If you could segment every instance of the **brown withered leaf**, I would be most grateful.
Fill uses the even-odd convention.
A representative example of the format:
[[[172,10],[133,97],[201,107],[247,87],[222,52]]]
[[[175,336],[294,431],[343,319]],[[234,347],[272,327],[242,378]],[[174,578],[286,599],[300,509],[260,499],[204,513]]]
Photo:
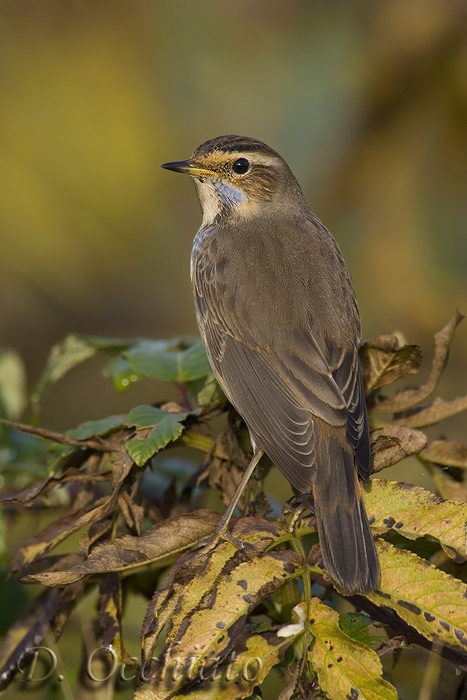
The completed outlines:
[[[113,486],[112,495],[101,498],[90,507],[68,515],[51,523],[39,533],[27,541],[17,552],[11,565],[11,571],[17,571],[26,565],[45,555],[61,542],[87,524],[100,520],[110,512],[114,507],[123,483],[134,464],[126,451],[122,449],[114,463],[114,468],[112,476]],[[58,571],[53,577],[59,577]]]
[[[427,443],[427,438],[423,432],[401,425],[390,425],[390,426],[372,431],[370,435],[371,442],[372,464],[372,469],[373,473],[398,463],[409,455],[418,454],[423,450]]]
[[[461,443],[439,439],[430,441],[425,449],[420,453],[419,458],[424,461],[429,461],[444,466],[467,468],[467,445]]]
[[[150,565],[161,567],[173,562],[181,552],[191,547],[201,538],[211,535],[219,521],[220,514],[212,511],[201,510],[195,512],[171,517],[149,529],[140,537],[128,535],[95,546],[86,560],[79,566],[51,574],[42,573],[36,577],[27,577],[28,582],[33,580],[48,586],[62,586],[94,574],[115,571],[127,572]]]
[[[437,470],[438,474],[433,474],[433,476],[437,489],[443,498],[446,498],[458,502],[467,503],[467,484],[464,482],[459,482],[447,477],[442,470]]]
[[[99,521],[91,523],[90,526],[80,539],[79,544],[79,550],[84,556],[88,556],[90,549],[102,538],[110,531],[114,523],[114,514],[111,513]]]
[[[61,555],[50,555],[36,560],[23,568],[23,578],[30,574],[31,576],[45,572],[52,572],[59,571],[76,566],[82,563],[84,559],[83,555],[75,552]]]
[[[183,587],[176,580],[183,568],[187,565],[187,572],[191,570],[195,576],[197,572],[197,567],[186,562],[191,562],[190,552],[181,555],[162,584],[155,592],[150,602],[145,615],[141,632],[141,663],[143,674],[149,663],[151,665],[152,654],[160,634],[174,612],[183,591]]]
[[[77,469],[69,469],[59,476],[55,475],[31,485],[15,493],[10,491],[0,495],[0,503],[25,507],[30,507],[35,505],[38,497],[48,492],[60,483],[109,481],[111,475],[90,474]]]
[[[127,491],[122,491],[119,495],[118,500],[118,504],[124,516],[128,528],[133,529],[139,535],[141,532],[141,527],[144,514],[144,508],[133,499]]]
[[[159,636],[166,623],[170,620],[172,632],[168,631],[167,640],[169,644],[175,641],[173,634],[183,623],[186,609],[194,610],[198,607],[203,596],[213,587],[228,563],[236,555],[237,549],[230,542],[220,542],[213,551],[206,553],[202,551],[186,553],[179,558],[170,575],[156,592],[148,607],[142,630],[142,664],[150,659]],[[246,542],[254,547],[254,552],[258,555],[266,550],[282,532],[278,525],[256,518],[241,518],[235,525],[233,533],[236,538]]]
[[[435,343],[434,356],[429,377],[426,383],[414,388],[410,387],[402,390],[393,397],[384,399],[377,404],[374,409],[377,412],[387,412],[396,413],[409,409],[425,400],[433,391],[436,387],[448,360],[449,346],[456,328],[464,317],[457,310],[456,313],[444,327],[434,337]]]
[[[419,407],[400,416],[394,420],[394,424],[399,425],[403,425],[414,428],[425,427],[439,422],[467,410],[467,396],[462,396],[450,401],[446,401],[437,396],[429,406]]]
[[[0,691],[8,686],[20,668],[27,669],[27,650],[41,645],[46,635],[50,632],[50,628],[54,629],[57,637],[59,636],[69,615],[81,597],[84,589],[83,584],[79,583],[72,586],[57,590],[47,590],[34,601],[25,617],[10,628],[0,648]]]
[[[362,484],[362,493],[372,530],[377,533],[383,533],[391,529],[410,539],[425,537],[440,543],[449,556],[459,562],[467,560],[465,533],[465,523],[467,519],[467,504],[442,499],[424,488],[408,483],[374,479]]]
[[[45,555],[65,539],[85,525],[104,516],[112,506],[110,497],[104,497],[95,503],[93,508],[68,515],[51,523],[39,533],[35,536],[29,539],[17,552],[12,562],[11,567],[12,572],[19,571],[25,566]]]
[[[229,504],[250,460],[240,447],[234,431],[229,426],[216,437],[212,444],[211,451],[211,455],[208,459],[207,465],[198,478],[198,483],[200,483],[206,478],[208,478],[209,487],[217,489],[221,495],[225,505]],[[244,495],[240,502],[240,509],[244,504]]]
[[[32,484],[18,492],[7,491],[3,494],[0,495],[0,502],[6,505],[13,505],[25,507],[30,507],[34,504],[37,497],[48,490],[52,488],[56,485],[57,481],[54,477],[49,477],[46,479],[33,484]]]
[[[395,336],[385,335],[369,340],[362,344],[359,351],[362,370],[362,374],[366,395],[370,394],[373,390],[391,383],[403,377],[416,373],[421,365],[422,357],[420,348],[416,345],[405,345],[400,348],[398,340]]]
[[[114,491],[112,495],[116,497],[118,495],[119,489],[130,472],[135,463],[128,454],[126,450],[122,447],[113,461],[112,466],[112,482],[114,487]],[[149,428],[146,433],[149,434],[150,430]]]
[[[98,609],[98,628],[96,637],[99,644],[105,647],[111,647],[115,652],[119,663],[128,663],[130,659],[123,642],[122,631],[122,592],[119,574],[109,573],[101,577],[99,588]]]

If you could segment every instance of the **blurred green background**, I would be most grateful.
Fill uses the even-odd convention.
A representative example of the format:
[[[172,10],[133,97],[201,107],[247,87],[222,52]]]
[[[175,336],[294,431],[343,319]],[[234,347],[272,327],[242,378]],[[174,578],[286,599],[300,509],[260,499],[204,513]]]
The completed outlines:
[[[466,0],[191,0],[0,0],[0,345],[15,347],[25,359],[30,387],[34,386],[52,344],[71,332],[128,337],[196,333],[189,272],[190,245],[202,217],[190,182],[158,168],[164,161],[184,159],[205,139],[232,132],[259,138],[280,152],[294,171],[312,207],[337,238],[350,268],[358,295],[365,338],[398,330],[431,356],[432,336],[458,308],[467,312],[467,7]],[[39,422],[51,428],[66,429],[86,419],[98,418],[167,396],[167,387],[142,382],[120,396],[103,377],[99,358],[75,369],[48,393]],[[447,399],[466,392],[467,322],[457,331],[441,392]],[[423,677],[425,656],[406,651],[392,676],[404,696],[417,697],[411,685]],[[446,426],[450,438],[465,436],[465,417],[459,417]],[[144,606],[143,602],[132,617],[135,649]],[[18,532],[13,538],[18,545],[25,537]]]
[[[200,220],[199,206],[189,181],[159,169],[161,162],[185,158],[204,140],[227,132],[261,138],[281,153],[295,172],[311,205],[337,238],[351,270],[359,298],[365,337],[398,329],[430,352],[432,335],[449,317],[456,306],[467,311],[467,4],[459,0],[357,0],[328,3],[316,0],[206,0],[58,1],[3,0],[0,5],[0,237],[0,344],[16,347],[26,359],[31,384],[35,381],[51,345],[71,331],[121,336],[164,336],[181,332],[196,332],[189,277],[190,246]],[[133,403],[133,397],[117,397],[110,386],[85,383],[96,372],[92,364],[76,371],[48,397],[41,422],[60,429]],[[461,372],[467,343],[467,331],[461,326],[453,346],[453,362]]]

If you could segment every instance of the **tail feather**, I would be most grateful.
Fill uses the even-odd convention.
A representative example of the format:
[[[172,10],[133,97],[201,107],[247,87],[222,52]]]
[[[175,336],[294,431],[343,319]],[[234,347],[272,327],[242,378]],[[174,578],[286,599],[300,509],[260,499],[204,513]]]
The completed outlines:
[[[314,506],[317,518],[319,539],[325,567],[331,577],[346,594],[354,594],[376,589],[380,579],[380,568],[377,554],[360,491],[355,465],[355,456],[351,447],[339,437],[339,429],[334,429],[329,426],[315,425],[317,441],[317,467],[313,485]]]

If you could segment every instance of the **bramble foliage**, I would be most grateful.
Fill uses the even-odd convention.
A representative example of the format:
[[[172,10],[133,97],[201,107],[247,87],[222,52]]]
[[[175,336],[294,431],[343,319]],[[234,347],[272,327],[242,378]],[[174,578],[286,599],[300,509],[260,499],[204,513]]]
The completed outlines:
[[[461,318],[458,313],[436,336],[432,369],[425,384],[403,388],[387,398],[380,389],[418,371],[422,360],[417,345],[400,345],[394,336],[382,336],[362,345],[361,358],[372,426],[373,472],[378,472],[415,454],[432,474],[438,494],[410,484],[374,478],[362,486],[370,524],[375,534],[382,572],[381,587],[374,593],[348,598],[356,611],[340,615],[325,602],[334,588],[322,565],[313,514],[303,515],[293,526],[286,512],[280,519],[267,516],[268,504],[261,487],[264,468],[254,476],[241,504],[244,515],[233,524],[234,536],[245,543],[243,550],[221,541],[213,552],[196,549],[200,539],[213,533],[220,515],[203,507],[203,497],[214,486],[227,503],[249,459],[240,439],[244,429],[214,379],[199,339],[180,337],[169,341],[131,340],[71,336],[54,348],[32,399],[36,410],[44,391],[74,366],[99,352],[108,355],[108,371],[117,389],[122,392],[142,375],[178,385],[182,402],[136,407],[127,414],[89,421],[63,434],[12,422],[23,406],[20,361],[9,352],[0,356],[0,403],[3,414],[3,442],[14,447],[14,453],[1,452],[7,488],[1,499],[6,509],[48,509],[58,489],[69,494],[60,516],[18,548],[10,567],[26,583],[39,583],[45,588],[25,617],[11,627],[0,651],[0,689],[9,685],[27,648],[41,644],[51,628],[58,639],[72,611],[93,588],[98,588],[97,642],[112,648],[119,661],[139,669],[141,680],[135,696],[139,700],[178,698],[232,700],[253,696],[273,668],[280,669],[285,687],[280,698],[326,696],[334,700],[364,698],[397,700],[397,690],[382,674],[381,655],[414,642],[467,669],[467,585],[465,525],[467,517],[466,489],[445,467],[467,467],[467,446],[445,440],[429,440],[422,429],[467,409],[467,396],[448,401],[431,398],[446,364],[450,341]],[[127,654],[121,620],[126,593],[139,587],[142,573],[150,600],[141,633],[141,657],[137,662]],[[176,445],[198,449],[205,459],[192,472],[180,473],[165,464],[166,482],[158,477],[160,457]],[[84,527],[77,551],[53,555],[55,547]],[[209,436],[215,418],[230,416],[220,434]],[[15,372],[1,371],[4,360]]]

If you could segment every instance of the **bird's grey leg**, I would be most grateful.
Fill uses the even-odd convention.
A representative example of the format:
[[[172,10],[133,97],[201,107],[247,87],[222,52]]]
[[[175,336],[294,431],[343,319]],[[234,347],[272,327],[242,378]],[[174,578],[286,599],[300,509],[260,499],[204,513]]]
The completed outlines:
[[[210,537],[199,540],[199,544],[203,546],[203,551],[208,551],[214,548],[220,540],[228,541],[238,548],[243,548],[245,543],[235,538],[229,534],[228,529],[229,522],[234,512],[240,498],[254,470],[265,452],[255,446],[253,456],[235,492],[229,505],[222,516],[215,531]]]

